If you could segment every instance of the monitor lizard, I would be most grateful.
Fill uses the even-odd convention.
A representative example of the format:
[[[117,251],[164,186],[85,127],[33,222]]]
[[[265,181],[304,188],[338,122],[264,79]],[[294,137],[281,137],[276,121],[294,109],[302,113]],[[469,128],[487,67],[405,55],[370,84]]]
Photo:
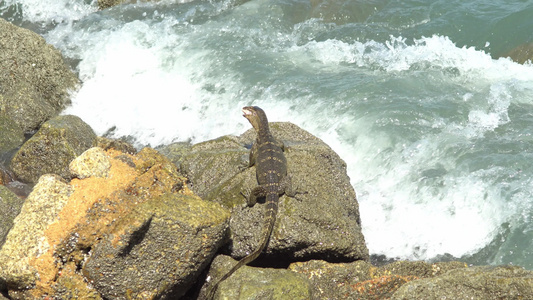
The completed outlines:
[[[247,198],[247,202],[248,206],[254,206],[258,197],[265,197],[266,208],[264,224],[261,232],[260,243],[253,252],[243,258],[215,283],[207,294],[207,299],[213,298],[219,284],[230,276],[241,267],[248,264],[256,259],[261,253],[267,245],[274,226],[278,209],[279,196],[283,194],[289,194],[290,186],[290,178],[287,174],[287,163],[284,154],[284,144],[273,137],[270,131],[267,118],[265,112],[260,108],[256,106],[248,106],[243,108],[243,116],[247,118],[257,133],[257,138],[251,149],[248,167],[256,165],[256,177],[259,185],[252,190]]]

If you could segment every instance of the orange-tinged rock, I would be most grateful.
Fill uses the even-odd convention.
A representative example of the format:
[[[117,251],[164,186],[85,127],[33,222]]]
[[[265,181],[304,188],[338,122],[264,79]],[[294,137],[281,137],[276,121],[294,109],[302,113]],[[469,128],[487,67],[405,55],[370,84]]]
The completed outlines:
[[[130,218],[137,215],[136,209],[146,201],[151,201],[149,208],[153,207],[157,208],[158,198],[165,195],[169,212],[173,208],[175,196],[182,195],[189,197],[184,199],[196,199],[194,211],[201,215],[204,208],[207,215],[217,220],[219,231],[227,229],[228,212],[223,210],[219,211],[215,204],[204,206],[202,201],[187,188],[186,179],[179,174],[176,168],[170,161],[153,149],[146,148],[135,155],[125,153],[110,149],[104,152],[97,148],[92,148],[82,155],[81,173],[86,174],[83,179],[78,178],[72,179],[70,183],[65,183],[57,176],[43,176],[46,180],[36,186],[36,192],[30,195],[28,206],[15,220],[16,234],[6,239],[7,248],[0,249],[0,260],[8,260],[14,253],[18,258],[0,273],[0,280],[7,282],[11,293],[31,298],[78,296],[100,299],[100,293],[87,284],[87,280],[79,270],[91,255],[89,250],[108,237],[114,236],[111,240],[116,247],[128,246],[124,237],[132,234],[131,230],[143,226],[145,219]],[[216,247],[211,243],[220,243],[220,237],[218,241],[207,240],[205,249],[215,251]],[[107,169],[109,172],[92,172],[98,169]],[[36,204],[40,208],[32,210]],[[127,216],[131,222],[123,220]],[[166,224],[157,221],[153,224]],[[149,211],[145,216],[151,218]],[[201,253],[202,257],[210,254]],[[44,218],[40,214],[48,217]]]
[[[61,241],[68,239],[74,227],[78,225],[85,217],[88,211],[95,203],[104,199],[115,191],[125,188],[134,180],[137,174],[136,170],[120,160],[110,158],[111,166],[109,170],[109,174],[107,178],[97,177],[90,177],[82,180],[78,179],[72,179],[71,184],[73,191],[66,204],[60,212],[56,221],[48,226],[45,232],[45,236],[51,245],[59,245]],[[40,277],[37,286],[36,292],[43,291],[50,292],[49,287],[51,283],[57,275],[59,265],[54,263],[54,258],[55,248],[51,247],[46,253],[35,259],[32,263],[39,272]],[[108,155],[113,154],[113,151],[109,151]]]

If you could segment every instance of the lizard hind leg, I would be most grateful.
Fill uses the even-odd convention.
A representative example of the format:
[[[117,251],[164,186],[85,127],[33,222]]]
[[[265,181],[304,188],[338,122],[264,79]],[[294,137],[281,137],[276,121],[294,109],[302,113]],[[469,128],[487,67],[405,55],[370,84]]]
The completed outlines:
[[[265,197],[267,193],[266,189],[262,186],[257,186],[251,190],[248,195],[247,199],[247,203],[249,207],[250,207],[254,206],[257,202],[257,199],[261,197]]]

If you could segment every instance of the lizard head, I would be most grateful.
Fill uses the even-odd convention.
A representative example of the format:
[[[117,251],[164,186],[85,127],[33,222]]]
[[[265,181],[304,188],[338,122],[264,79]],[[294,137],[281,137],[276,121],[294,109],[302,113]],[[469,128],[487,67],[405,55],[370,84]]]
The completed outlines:
[[[242,109],[244,118],[247,118],[254,128],[254,129],[258,130],[261,128],[261,124],[268,124],[268,121],[265,112],[260,108],[256,106],[247,106]]]

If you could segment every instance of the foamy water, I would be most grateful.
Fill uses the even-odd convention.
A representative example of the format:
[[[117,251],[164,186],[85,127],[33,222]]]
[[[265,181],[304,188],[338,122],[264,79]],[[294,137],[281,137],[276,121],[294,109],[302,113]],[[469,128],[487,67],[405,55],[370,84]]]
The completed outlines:
[[[73,96],[72,105],[64,113],[78,115],[92,126],[98,134],[133,137],[138,144],[155,146],[176,141],[198,142],[228,134],[239,134],[250,127],[240,113],[241,106],[253,104],[263,107],[272,121],[291,121],[323,139],[347,162],[349,175],[358,195],[365,237],[371,253],[410,259],[429,259],[445,254],[463,258],[475,254],[505,232],[504,228],[526,232],[533,222],[531,211],[531,177],[533,168],[527,149],[533,142],[529,130],[532,120],[529,111],[533,102],[533,66],[515,64],[508,59],[493,59],[484,47],[458,46],[453,38],[436,33],[413,38],[393,33],[382,39],[355,38],[362,28],[357,24],[334,24],[305,16],[308,6],[301,2],[251,1],[239,6],[229,1],[176,4],[136,4],[94,13],[94,4],[77,3],[79,10],[68,17],[64,14],[75,2],[54,2],[55,9],[39,9],[40,4],[21,1],[27,19],[33,22],[62,18],[62,22],[46,34],[46,38],[68,57],[79,61],[76,67],[83,84]],[[530,257],[520,257],[506,251],[515,243],[511,235],[493,249],[492,263],[509,262],[526,264]],[[430,26],[432,19],[425,19],[411,26]]]

